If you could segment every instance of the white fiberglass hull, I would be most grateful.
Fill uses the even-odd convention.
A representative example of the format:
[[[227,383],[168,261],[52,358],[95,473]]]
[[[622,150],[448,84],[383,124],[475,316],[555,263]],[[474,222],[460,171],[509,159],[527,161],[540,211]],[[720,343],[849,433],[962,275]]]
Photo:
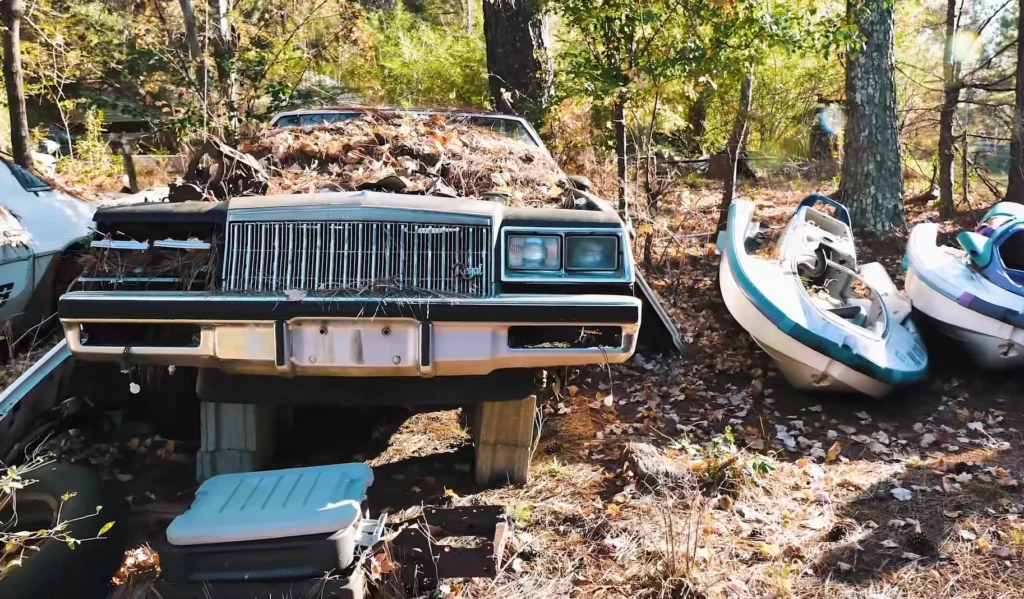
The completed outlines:
[[[959,342],[974,362],[985,369],[1008,369],[1024,364],[1024,329],[1003,320],[980,312],[972,304],[981,299],[988,306],[1011,313],[1019,313],[1024,307],[1024,298],[996,286],[969,265],[966,256],[937,244],[938,226],[928,223],[915,226],[911,233],[907,249],[907,273],[905,287],[915,309],[928,317],[942,334]]]
[[[915,309],[928,316],[942,334],[961,343],[973,361],[985,369],[1006,369],[1024,365],[1024,330],[976,312],[947,297],[924,282],[915,273],[911,267],[907,273],[905,287]]]
[[[734,318],[774,360],[790,384],[798,389],[815,391],[858,392],[877,398],[887,395],[893,389],[892,385],[875,379],[857,371],[801,343],[781,330],[756,307],[737,285],[728,260],[722,259],[720,269],[720,279],[722,295],[727,307]]]

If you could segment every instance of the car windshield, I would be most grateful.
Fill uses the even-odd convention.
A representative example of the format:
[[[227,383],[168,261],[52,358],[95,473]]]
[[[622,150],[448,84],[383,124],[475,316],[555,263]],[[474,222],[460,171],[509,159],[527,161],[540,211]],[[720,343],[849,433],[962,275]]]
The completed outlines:
[[[503,136],[522,141],[536,147],[540,146],[520,120],[487,115],[457,114],[452,119],[467,122],[480,127],[486,128]],[[346,121],[359,116],[360,112],[345,112],[327,111],[285,115],[274,121],[273,127],[309,127]],[[412,113],[416,114],[430,114],[428,113]]]
[[[48,183],[44,181],[30,171],[13,162],[3,159],[1,161],[7,166],[15,178],[25,191],[32,192],[52,191],[52,186]]]

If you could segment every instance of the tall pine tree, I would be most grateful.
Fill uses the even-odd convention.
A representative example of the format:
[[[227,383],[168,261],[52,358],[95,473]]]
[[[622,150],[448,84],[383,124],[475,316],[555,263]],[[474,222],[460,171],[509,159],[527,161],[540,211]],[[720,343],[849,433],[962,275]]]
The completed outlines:
[[[489,85],[493,106],[499,112],[523,116],[535,123],[540,123],[552,93],[553,69],[547,19],[536,0],[483,0],[483,12]]]
[[[903,185],[898,135],[894,74],[894,0],[847,0],[847,17],[858,31],[862,43],[852,46],[848,59],[845,82],[847,111],[843,161],[839,195],[850,211],[855,229],[876,235],[892,230],[903,221],[902,189]]]

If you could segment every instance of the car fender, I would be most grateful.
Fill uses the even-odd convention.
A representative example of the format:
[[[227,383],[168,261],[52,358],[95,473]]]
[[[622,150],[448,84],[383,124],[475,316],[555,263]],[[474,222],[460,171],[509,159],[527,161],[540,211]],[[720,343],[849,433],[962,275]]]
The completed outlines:
[[[29,246],[35,255],[43,255],[62,252],[77,239],[91,235],[93,230],[93,215],[96,208],[94,204],[77,199],[51,188],[26,189],[14,174],[12,168],[18,168],[5,162],[0,168],[0,203],[15,216],[30,236]]]
[[[22,246],[2,246],[0,250],[0,324],[17,315],[23,313],[32,295],[35,284],[33,273],[33,255],[29,248]]]

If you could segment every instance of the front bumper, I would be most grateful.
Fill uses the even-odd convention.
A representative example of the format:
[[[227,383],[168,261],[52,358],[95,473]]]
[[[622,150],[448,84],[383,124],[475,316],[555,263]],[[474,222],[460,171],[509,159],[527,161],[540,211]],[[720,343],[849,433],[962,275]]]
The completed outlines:
[[[642,302],[630,296],[604,295],[506,295],[487,299],[338,297],[167,292],[101,292],[72,292],[60,298],[59,313],[71,352],[81,359],[139,364],[213,367],[228,373],[327,376],[459,376],[484,375],[500,369],[552,367],[624,362],[635,352]],[[510,330],[522,327],[545,331],[616,329],[615,344],[534,343],[526,345],[510,343]],[[156,341],[161,335],[133,338],[130,333],[117,341],[95,342],[88,332],[109,325],[120,327],[140,325],[150,331],[188,326],[195,330],[191,338]]]

